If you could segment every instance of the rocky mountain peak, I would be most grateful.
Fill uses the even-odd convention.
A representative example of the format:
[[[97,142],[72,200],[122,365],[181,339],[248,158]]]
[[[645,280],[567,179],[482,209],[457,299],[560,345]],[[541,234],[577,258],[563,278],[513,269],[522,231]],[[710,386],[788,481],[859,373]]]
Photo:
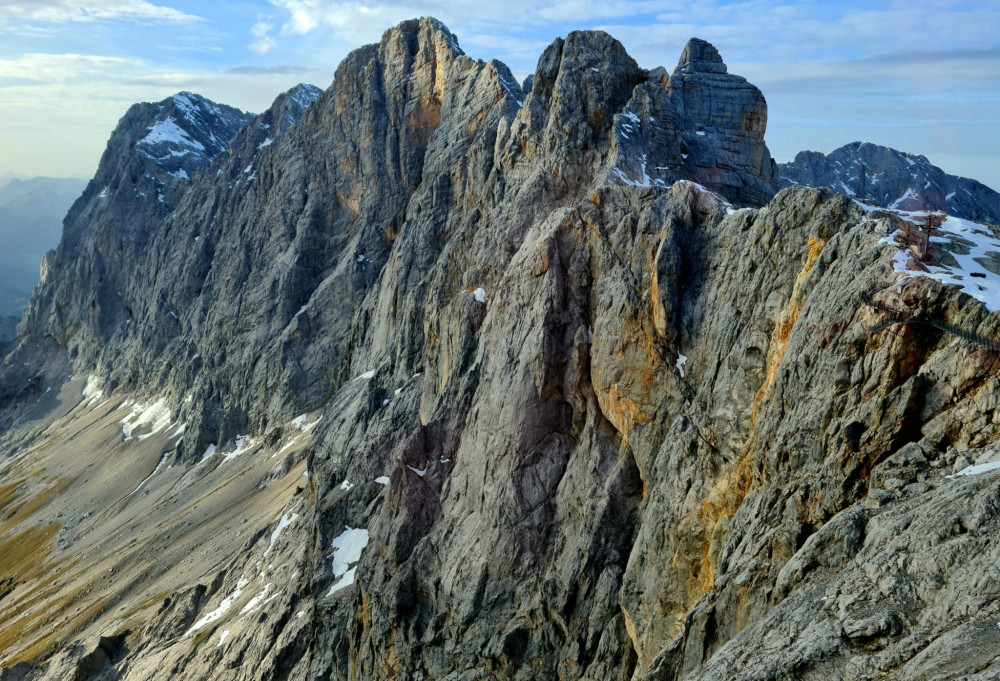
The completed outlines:
[[[957,217],[995,224],[1000,223],[1000,194],[977,181],[948,174],[921,155],[909,153],[873,143],[856,141],[838,148],[828,154],[812,151],[800,151],[792,162],[779,165],[782,187],[798,186],[825,187],[844,193],[867,204],[903,210],[942,210]]]
[[[691,38],[684,49],[674,73],[679,74],[703,73],[726,74],[727,68],[717,49],[709,42],[696,38]]]
[[[323,96],[323,90],[313,85],[307,84],[298,84],[277,97],[268,109],[255,119],[255,125],[270,131],[269,139],[275,136],[283,132],[295,124],[305,113],[308,108]]]
[[[526,116],[533,134],[542,134],[547,140],[542,146],[559,154],[573,155],[595,143],[607,145],[607,131],[611,128],[614,113],[621,110],[631,96],[634,87],[645,80],[645,73],[626,51],[621,43],[603,31],[573,31],[564,39],[556,39],[540,56],[531,85],[531,94],[526,103]]]
[[[135,143],[136,150],[172,176],[186,179],[195,168],[206,165],[218,154],[224,150],[235,133],[252,119],[253,115],[225,105],[220,105],[194,93],[181,92],[158,103],[147,105],[138,105],[137,118],[148,117],[145,125],[131,126],[126,133],[138,137]]]
[[[459,45],[457,37],[440,21],[432,17],[421,17],[423,18],[405,21],[386,31],[381,38],[379,49],[384,61],[390,62],[397,58],[401,58],[405,61],[415,58],[422,54],[424,59],[428,59],[432,53],[435,60],[445,60],[466,55]]]

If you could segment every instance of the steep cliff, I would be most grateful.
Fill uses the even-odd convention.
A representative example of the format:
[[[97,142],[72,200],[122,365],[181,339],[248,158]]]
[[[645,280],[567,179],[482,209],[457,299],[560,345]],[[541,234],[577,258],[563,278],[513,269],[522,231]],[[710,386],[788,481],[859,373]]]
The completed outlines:
[[[406,21],[343,61],[330,88],[307,109],[291,93],[241,129],[160,212],[147,195],[146,222],[88,222],[104,183],[93,184],[77,207],[81,256],[60,246],[5,368],[6,388],[0,572],[0,662],[6,678],[55,679],[471,679],[910,678],[997,673],[993,655],[954,655],[952,641],[987,652],[995,639],[997,486],[989,472],[949,480],[944,473],[991,461],[997,436],[996,317],[950,278],[977,277],[958,253],[963,239],[994,239],[987,230],[961,222],[925,265],[907,254],[908,214],[874,209],[827,190],[790,189],[773,196],[778,175],[763,140],[767,112],[760,91],[728,72],[714,47],[692,39],[673,74],[640,68],[616,40],[601,32],[573,32],[544,51],[526,94],[503,64],[470,60],[439,21]],[[95,275],[90,262],[119,243],[113,275]],[[124,241],[139,226],[143,241]]]

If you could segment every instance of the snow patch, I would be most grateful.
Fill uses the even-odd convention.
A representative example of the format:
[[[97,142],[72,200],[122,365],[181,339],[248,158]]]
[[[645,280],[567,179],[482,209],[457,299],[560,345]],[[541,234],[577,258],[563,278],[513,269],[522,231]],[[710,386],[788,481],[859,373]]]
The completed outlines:
[[[130,495],[135,493],[147,482],[154,477],[157,472],[163,467],[169,458],[170,452],[165,452],[162,456],[160,461],[149,476],[148,476],[141,482],[137,486]]]
[[[486,302],[486,292],[484,288],[480,287],[473,292],[474,298],[477,302],[484,303]]]
[[[908,264],[913,256],[908,249],[902,249],[893,256],[893,267],[895,272],[911,277],[926,277],[934,279],[944,284],[957,286],[969,295],[979,301],[992,313],[1000,309],[1000,277],[982,264],[984,260],[995,266],[1000,264],[1000,241],[984,226],[948,215],[938,231],[942,236],[930,236],[930,243],[939,249],[946,250],[957,265],[925,265],[927,272],[908,269]],[[925,212],[896,212],[903,220],[928,214]],[[901,249],[896,240],[897,232],[883,240]],[[946,248],[954,242],[954,248]]]
[[[322,419],[322,414],[319,414],[314,421],[308,423],[309,413],[305,413],[300,415],[291,421],[290,425],[304,432],[307,432],[316,426]]]
[[[327,595],[328,597],[341,590],[353,585],[355,579],[356,567],[352,567],[333,585]]]
[[[621,181],[626,184],[639,187],[647,187],[651,186],[651,180],[646,171],[647,161],[647,157],[644,153],[641,163],[641,180],[635,181],[629,179],[619,168],[614,168],[613,170]]]
[[[269,137],[257,146],[257,150],[261,150],[271,145],[273,140]]]
[[[676,363],[676,367],[680,373],[681,377],[685,377],[684,367],[688,359],[685,355],[679,353],[677,362]]]
[[[376,483],[382,485],[387,485],[391,482],[390,481],[389,477],[385,476],[379,476],[373,481]]]
[[[252,612],[265,602],[267,595],[271,588],[272,584],[268,582],[259,594],[253,597],[240,611],[239,615],[243,616]]]
[[[271,533],[269,545],[263,554],[263,557],[267,557],[273,549],[276,541],[283,531],[300,517],[298,513],[293,512],[293,510],[289,510],[286,514],[283,515],[275,529]]]
[[[226,597],[217,608],[204,615],[204,616],[193,624],[185,634],[187,636],[221,619],[241,596],[244,588],[249,585],[249,581],[241,576],[233,593]]]
[[[224,453],[223,464],[235,459],[251,450],[256,444],[256,439],[251,437],[248,433],[244,435],[238,435],[235,442],[236,447],[232,452]]]
[[[345,530],[332,541],[333,553],[331,554],[333,575],[340,578],[331,588],[327,595],[331,595],[338,591],[347,587],[354,583],[356,565],[369,541],[369,534],[367,530],[361,529],[355,529],[345,526]]]
[[[98,376],[93,375],[89,375],[82,393],[82,400],[79,406],[85,404],[90,405],[101,398],[103,395],[103,390],[100,389]]]
[[[161,398],[147,408],[141,405],[136,405],[127,417],[121,420],[123,433],[125,442],[131,441],[134,430],[151,424],[152,431],[137,438],[141,441],[153,436],[171,424],[172,414],[167,410],[165,398]],[[132,419],[138,415],[138,417],[133,423]]]
[[[179,145],[204,152],[206,148],[199,142],[191,138],[187,132],[178,125],[172,117],[147,128],[148,133],[137,145],[148,146],[163,143]]]
[[[951,476],[946,476],[950,479],[953,478],[975,476],[1000,469],[1000,461],[988,463],[970,466]]]
[[[908,199],[913,199],[917,198],[916,195],[912,189],[908,188],[905,193],[888,206],[889,209],[899,209],[901,203]]]

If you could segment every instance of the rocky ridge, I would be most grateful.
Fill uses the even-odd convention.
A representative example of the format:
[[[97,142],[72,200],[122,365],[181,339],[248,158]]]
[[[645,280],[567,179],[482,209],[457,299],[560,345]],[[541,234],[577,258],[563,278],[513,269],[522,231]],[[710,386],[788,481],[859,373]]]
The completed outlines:
[[[886,147],[863,142],[854,142],[826,154],[810,151],[799,152],[792,162],[778,165],[782,188],[792,186],[825,187],[847,194],[869,204],[909,211],[938,210],[966,219],[1000,225],[1000,194],[976,180],[947,174],[920,155],[909,154]],[[866,179],[862,190],[862,168],[866,169]]]
[[[37,566],[12,551],[0,563],[0,612],[18,638],[0,638],[3,678],[205,678],[595,679],[988,677],[999,669],[994,657],[996,481],[989,473],[999,421],[994,351],[915,322],[879,328],[892,308],[986,338],[1000,335],[995,315],[960,289],[897,267],[901,213],[868,208],[822,188],[775,191],[777,175],[763,140],[767,112],[758,90],[728,72],[714,47],[692,39],[673,74],[640,68],[616,40],[601,32],[573,32],[544,51],[527,94],[502,63],[470,60],[439,21],[407,21],[344,59],[330,88],[279,136],[281,103],[237,133],[161,217],[118,223],[89,190],[70,216],[83,256],[60,247],[4,368],[5,463],[0,542],[31,541],[52,554]],[[945,476],[976,462],[979,475]],[[982,653],[955,656],[955,640]],[[142,249],[124,241],[141,231]]]

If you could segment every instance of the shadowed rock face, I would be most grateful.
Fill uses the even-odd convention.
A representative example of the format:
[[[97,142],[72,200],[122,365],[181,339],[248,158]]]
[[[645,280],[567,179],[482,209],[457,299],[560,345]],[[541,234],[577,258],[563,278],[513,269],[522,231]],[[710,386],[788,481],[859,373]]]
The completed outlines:
[[[957,290],[917,276],[902,286],[887,243],[898,218],[866,211],[828,190],[791,189],[774,196],[775,169],[763,141],[766,112],[760,91],[727,71],[712,45],[692,39],[674,73],[640,68],[616,40],[601,32],[573,32],[544,51],[527,93],[500,62],[472,61],[439,21],[406,21],[343,60],[328,91],[297,88],[241,128],[165,208],[138,208],[128,183],[103,198],[93,184],[70,216],[79,250],[60,246],[4,371],[4,487],[0,487],[0,546],[13,588],[0,604],[18,637],[0,636],[0,664],[36,679],[61,679],[92,667],[109,678],[248,679],[536,679],[824,678],[996,671],[991,659],[938,656],[951,639],[989,645],[992,587],[979,582],[964,600],[939,596],[961,533],[978,549],[968,575],[988,568],[997,518],[990,478],[945,479],[961,458],[989,457],[997,435],[995,355],[911,324],[871,335],[884,313],[860,296],[992,336],[999,330],[995,317]],[[10,549],[17,537],[45,552],[44,570]],[[960,507],[965,531],[928,533],[934,522],[953,528]],[[918,570],[907,571],[906,551],[922,552]],[[110,655],[99,637],[121,636]],[[46,604],[70,604],[60,620]]]
[[[976,180],[950,175],[930,163],[926,157],[902,152],[887,147],[855,141],[826,154],[808,151],[799,152],[791,163],[780,164],[781,186],[828,187],[873,205],[914,211],[939,210],[962,218],[1000,225],[1000,194]],[[866,176],[862,186],[862,168]]]

